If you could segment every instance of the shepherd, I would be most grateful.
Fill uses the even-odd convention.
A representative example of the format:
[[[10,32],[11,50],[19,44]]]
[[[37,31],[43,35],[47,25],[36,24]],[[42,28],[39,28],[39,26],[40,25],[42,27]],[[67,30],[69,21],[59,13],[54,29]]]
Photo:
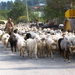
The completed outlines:
[[[11,18],[8,18],[8,20],[6,24],[5,29],[4,29],[6,32],[7,33],[10,35],[13,33],[14,29],[14,23],[13,23]]]

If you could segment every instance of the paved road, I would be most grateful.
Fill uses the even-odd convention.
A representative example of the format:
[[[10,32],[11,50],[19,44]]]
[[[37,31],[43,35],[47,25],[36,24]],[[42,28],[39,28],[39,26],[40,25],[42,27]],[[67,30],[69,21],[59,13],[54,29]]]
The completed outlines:
[[[67,59],[65,62],[64,62],[62,57],[56,53],[54,55],[54,59],[49,58],[51,57],[40,58],[37,60],[35,60],[34,54],[32,59],[30,59],[27,55],[26,53],[25,56],[26,57],[20,57],[19,52],[11,52],[10,49],[11,48],[7,48],[6,52],[3,47],[3,44],[0,40],[0,75],[75,75],[75,58],[72,58],[71,56],[71,63],[68,63]]]

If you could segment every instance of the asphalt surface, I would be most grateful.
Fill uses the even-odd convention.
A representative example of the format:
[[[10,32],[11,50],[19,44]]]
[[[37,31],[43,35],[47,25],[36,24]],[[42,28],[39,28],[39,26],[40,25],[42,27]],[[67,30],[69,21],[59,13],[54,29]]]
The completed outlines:
[[[62,57],[56,52],[54,54],[54,59],[52,59],[49,57],[42,58],[40,57],[38,58],[40,59],[36,60],[34,55],[33,53],[33,57],[31,60],[27,55],[26,53],[25,56],[26,57],[21,57],[19,53],[20,52],[11,52],[10,47],[7,48],[7,50],[4,50],[3,44],[0,40],[0,75],[75,75],[75,56],[74,59],[72,56],[71,59],[71,63],[68,63],[68,60],[64,61]]]

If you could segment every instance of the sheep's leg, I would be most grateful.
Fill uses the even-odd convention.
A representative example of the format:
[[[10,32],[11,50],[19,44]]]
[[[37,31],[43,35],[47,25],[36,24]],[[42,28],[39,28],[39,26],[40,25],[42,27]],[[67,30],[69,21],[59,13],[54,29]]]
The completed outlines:
[[[53,60],[53,51],[51,51],[51,57]]]
[[[50,53],[49,47],[47,46],[46,48],[47,58]]]
[[[68,59],[69,64],[70,62],[70,53],[69,51],[67,55]]]
[[[39,50],[39,57],[42,57],[41,52],[41,50]]]
[[[65,62],[66,59],[66,52],[64,50],[63,56]]]
[[[32,53],[33,52],[29,51],[29,56],[32,60]]]
[[[75,53],[73,53],[72,57],[73,56],[74,59]]]
[[[20,50],[20,56],[24,57],[24,52],[22,47]]]
[[[50,54],[50,50],[47,50],[47,58]]]
[[[50,57],[51,59],[51,49],[49,53]]]
[[[27,49],[28,57],[29,55],[29,51]]]
[[[9,42],[8,42],[6,47],[8,47]]]
[[[40,57],[40,51],[38,49],[37,54],[37,56]]]
[[[20,53],[20,57],[21,55],[21,49],[19,49]]]
[[[44,50],[41,50],[41,54],[43,58],[44,56]]]
[[[23,51],[23,56],[24,58],[25,51]]]
[[[13,53],[13,46],[11,46],[11,50]]]
[[[6,51],[6,46],[4,44],[4,48]]]
[[[25,53],[25,48],[23,48],[23,58]]]
[[[37,50],[35,50],[35,54],[36,60],[38,59],[37,54]]]
[[[45,53],[43,49],[42,51],[42,53],[43,59],[45,57]]]
[[[47,54],[46,56],[48,57],[48,50],[47,43],[45,49],[45,54]]]
[[[48,56],[48,51],[46,52],[47,54],[47,58]]]
[[[42,51],[40,49],[40,57],[42,57]]]
[[[24,57],[24,48],[21,49],[22,57]]]
[[[51,48],[49,51],[49,55],[51,58]]]
[[[48,58],[47,52],[45,49],[45,54]]]
[[[15,50],[16,53],[16,46],[14,46]]]
[[[24,53],[22,49],[22,57],[24,57]]]
[[[4,48],[6,51],[7,47],[7,44],[4,44]]]
[[[41,54],[43,58],[43,51],[41,49]]]

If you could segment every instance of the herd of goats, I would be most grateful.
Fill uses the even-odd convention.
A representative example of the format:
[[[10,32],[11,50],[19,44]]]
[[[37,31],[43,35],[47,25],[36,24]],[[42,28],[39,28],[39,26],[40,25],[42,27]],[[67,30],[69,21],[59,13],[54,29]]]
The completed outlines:
[[[75,33],[71,31],[63,31],[60,29],[54,30],[56,29],[50,28],[44,28],[42,29],[41,27],[37,28],[36,26],[30,27],[30,25],[28,24],[20,23],[16,25],[15,26],[14,33],[10,35],[3,30],[3,26],[1,24],[0,26],[1,30],[0,31],[0,37],[2,42],[4,46],[5,51],[6,50],[8,46],[9,43],[10,45],[10,47],[12,52],[14,51],[16,51],[14,52],[19,51],[21,57],[22,55],[24,58],[25,53],[27,52],[28,55],[31,59],[34,52],[35,56],[35,57],[37,61],[38,57],[43,57],[50,56],[53,60],[54,56],[54,52],[58,52],[58,54],[59,54],[64,58],[64,62],[67,58],[69,63],[70,63],[70,56],[73,56],[74,58],[75,48]]]

